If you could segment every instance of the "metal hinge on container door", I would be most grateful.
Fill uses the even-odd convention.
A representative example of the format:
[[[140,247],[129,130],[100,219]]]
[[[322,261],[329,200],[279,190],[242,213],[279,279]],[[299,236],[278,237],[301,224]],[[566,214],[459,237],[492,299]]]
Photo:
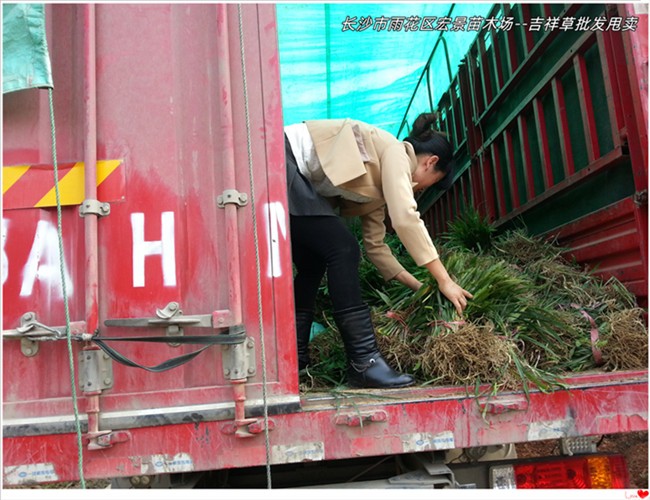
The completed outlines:
[[[84,350],[79,355],[79,381],[80,389],[85,392],[93,392],[106,390],[113,388],[113,368],[111,359],[107,354],[100,350]]]

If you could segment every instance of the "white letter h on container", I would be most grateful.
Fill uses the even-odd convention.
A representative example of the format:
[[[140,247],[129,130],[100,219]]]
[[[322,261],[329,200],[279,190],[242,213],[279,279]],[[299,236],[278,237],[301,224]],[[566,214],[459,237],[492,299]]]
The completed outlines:
[[[161,215],[161,240],[155,241],[144,241],[144,213],[135,213],[131,214],[131,220],[133,239],[133,287],[145,287],[145,257],[155,255],[162,255],[162,262],[163,282],[164,286],[176,286],[176,280],[174,217],[174,212],[163,212]]]

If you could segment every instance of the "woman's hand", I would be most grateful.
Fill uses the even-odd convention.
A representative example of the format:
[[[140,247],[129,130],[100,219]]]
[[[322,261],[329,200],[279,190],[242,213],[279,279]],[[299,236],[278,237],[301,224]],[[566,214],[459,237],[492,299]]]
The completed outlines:
[[[429,271],[436,280],[440,291],[451,301],[459,315],[462,316],[463,311],[467,306],[467,299],[473,298],[473,295],[469,292],[465,290],[452,280],[439,258],[435,260],[430,262],[426,266]]]
[[[464,310],[467,306],[467,299],[473,298],[472,294],[465,290],[452,280],[450,279],[445,281],[442,283],[438,283],[440,291],[450,300],[455,307],[457,312],[461,317]]]

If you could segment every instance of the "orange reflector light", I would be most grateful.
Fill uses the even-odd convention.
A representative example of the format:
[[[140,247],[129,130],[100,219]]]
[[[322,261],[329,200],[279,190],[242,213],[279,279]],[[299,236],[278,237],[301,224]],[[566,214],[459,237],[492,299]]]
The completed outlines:
[[[579,456],[555,458],[536,461],[528,461],[524,463],[496,466],[491,468],[491,482],[493,488],[501,489],[620,489],[628,487],[629,477],[624,457],[620,455],[584,455]]]

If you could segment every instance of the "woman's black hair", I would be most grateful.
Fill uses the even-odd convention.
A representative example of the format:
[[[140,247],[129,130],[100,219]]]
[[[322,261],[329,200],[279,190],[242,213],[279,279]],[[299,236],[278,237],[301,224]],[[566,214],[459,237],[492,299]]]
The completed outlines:
[[[404,140],[412,144],[416,155],[423,154],[429,154],[438,156],[439,160],[435,168],[439,171],[445,172],[445,177],[434,185],[440,189],[445,190],[449,188],[453,181],[455,166],[453,155],[453,148],[444,134],[435,129],[435,124],[438,116],[434,113],[421,113],[413,123],[411,131]]]

